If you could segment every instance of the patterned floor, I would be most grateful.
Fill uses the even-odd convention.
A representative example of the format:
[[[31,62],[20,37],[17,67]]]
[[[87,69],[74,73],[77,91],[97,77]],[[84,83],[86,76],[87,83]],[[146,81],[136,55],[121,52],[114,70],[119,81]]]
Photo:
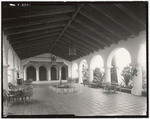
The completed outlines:
[[[13,115],[56,115],[73,114],[76,116],[122,116],[127,115],[125,116],[138,115],[146,115],[146,111],[147,107],[146,97],[136,96],[130,94],[124,93],[104,93],[102,89],[92,88],[85,86],[81,84],[70,84],[77,88],[76,89],[75,91],[66,93],[66,91],[63,92],[65,93],[62,93],[52,90],[50,84],[41,84],[34,88],[34,93],[33,98],[31,102],[27,101],[25,105],[23,102],[13,104],[9,104],[8,107],[4,106],[4,111],[10,112],[12,116]]]

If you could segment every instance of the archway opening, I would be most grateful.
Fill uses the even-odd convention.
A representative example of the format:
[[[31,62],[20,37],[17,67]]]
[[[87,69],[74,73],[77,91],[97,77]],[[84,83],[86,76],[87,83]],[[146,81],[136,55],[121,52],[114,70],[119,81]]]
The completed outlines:
[[[124,75],[124,71],[126,72],[127,67],[130,65],[131,61],[131,57],[128,51],[124,48],[120,48],[118,49],[113,53],[111,63],[111,81],[112,83],[116,83],[123,84],[125,86],[131,86],[132,84],[132,80],[129,79],[131,78],[127,78],[125,73]]]
[[[78,65],[75,61],[72,66],[72,78],[77,84],[79,81],[79,76],[78,69]]]
[[[51,69],[51,79],[52,81],[59,80],[58,77],[58,70],[57,66],[52,66]]]
[[[32,79],[34,81],[36,81],[36,71],[35,67],[31,66],[30,65],[27,69],[27,80]]]
[[[89,80],[88,66],[87,61],[84,59],[83,59],[80,64],[80,71],[79,82],[81,83],[85,80]]]
[[[104,78],[104,63],[102,57],[99,55],[95,55],[92,59],[90,65],[90,71],[91,69],[90,74],[90,80],[92,81],[96,81],[103,82]]]
[[[39,69],[39,80],[42,81],[47,81],[48,80],[47,77],[47,71],[45,67],[43,66],[42,65]]]
[[[68,67],[66,66],[62,66],[61,71],[61,78],[62,80],[66,80],[68,77]]]

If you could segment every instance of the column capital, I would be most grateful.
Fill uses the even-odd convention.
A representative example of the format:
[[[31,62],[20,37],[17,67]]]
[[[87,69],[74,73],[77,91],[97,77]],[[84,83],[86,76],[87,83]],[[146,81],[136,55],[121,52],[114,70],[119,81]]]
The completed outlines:
[[[2,66],[4,67],[2,68],[7,68],[11,66],[7,64],[6,64]]]

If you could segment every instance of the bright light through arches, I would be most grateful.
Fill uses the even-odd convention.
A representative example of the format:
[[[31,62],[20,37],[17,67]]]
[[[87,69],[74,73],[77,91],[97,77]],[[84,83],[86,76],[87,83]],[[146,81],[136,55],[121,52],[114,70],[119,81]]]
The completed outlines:
[[[102,57],[99,55],[97,55],[93,57],[91,61],[91,69],[101,68],[101,70],[103,70],[104,64]]]
[[[131,62],[131,57],[129,53],[125,48],[122,48],[117,50],[115,55],[116,57],[116,63],[117,67],[119,67],[122,71],[123,67],[124,67],[130,64]]]

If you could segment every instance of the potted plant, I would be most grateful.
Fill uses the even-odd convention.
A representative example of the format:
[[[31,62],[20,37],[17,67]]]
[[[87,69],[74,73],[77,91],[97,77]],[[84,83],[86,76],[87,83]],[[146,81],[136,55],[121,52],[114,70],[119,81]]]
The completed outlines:
[[[132,81],[134,76],[137,76],[137,72],[138,72],[136,67],[131,66],[127,66],[123,68],[125,69],[122,70],[122,75],[121,73],[122,77],[122,80],[124,84],[124,87],[127,88],[131,89],[132,87]]]
[[[94,76],[93,82],[97,83],[98,86],[101,86],[105,76],[105,74],[100,68],[96,68],[93,72],[93,76]]]

